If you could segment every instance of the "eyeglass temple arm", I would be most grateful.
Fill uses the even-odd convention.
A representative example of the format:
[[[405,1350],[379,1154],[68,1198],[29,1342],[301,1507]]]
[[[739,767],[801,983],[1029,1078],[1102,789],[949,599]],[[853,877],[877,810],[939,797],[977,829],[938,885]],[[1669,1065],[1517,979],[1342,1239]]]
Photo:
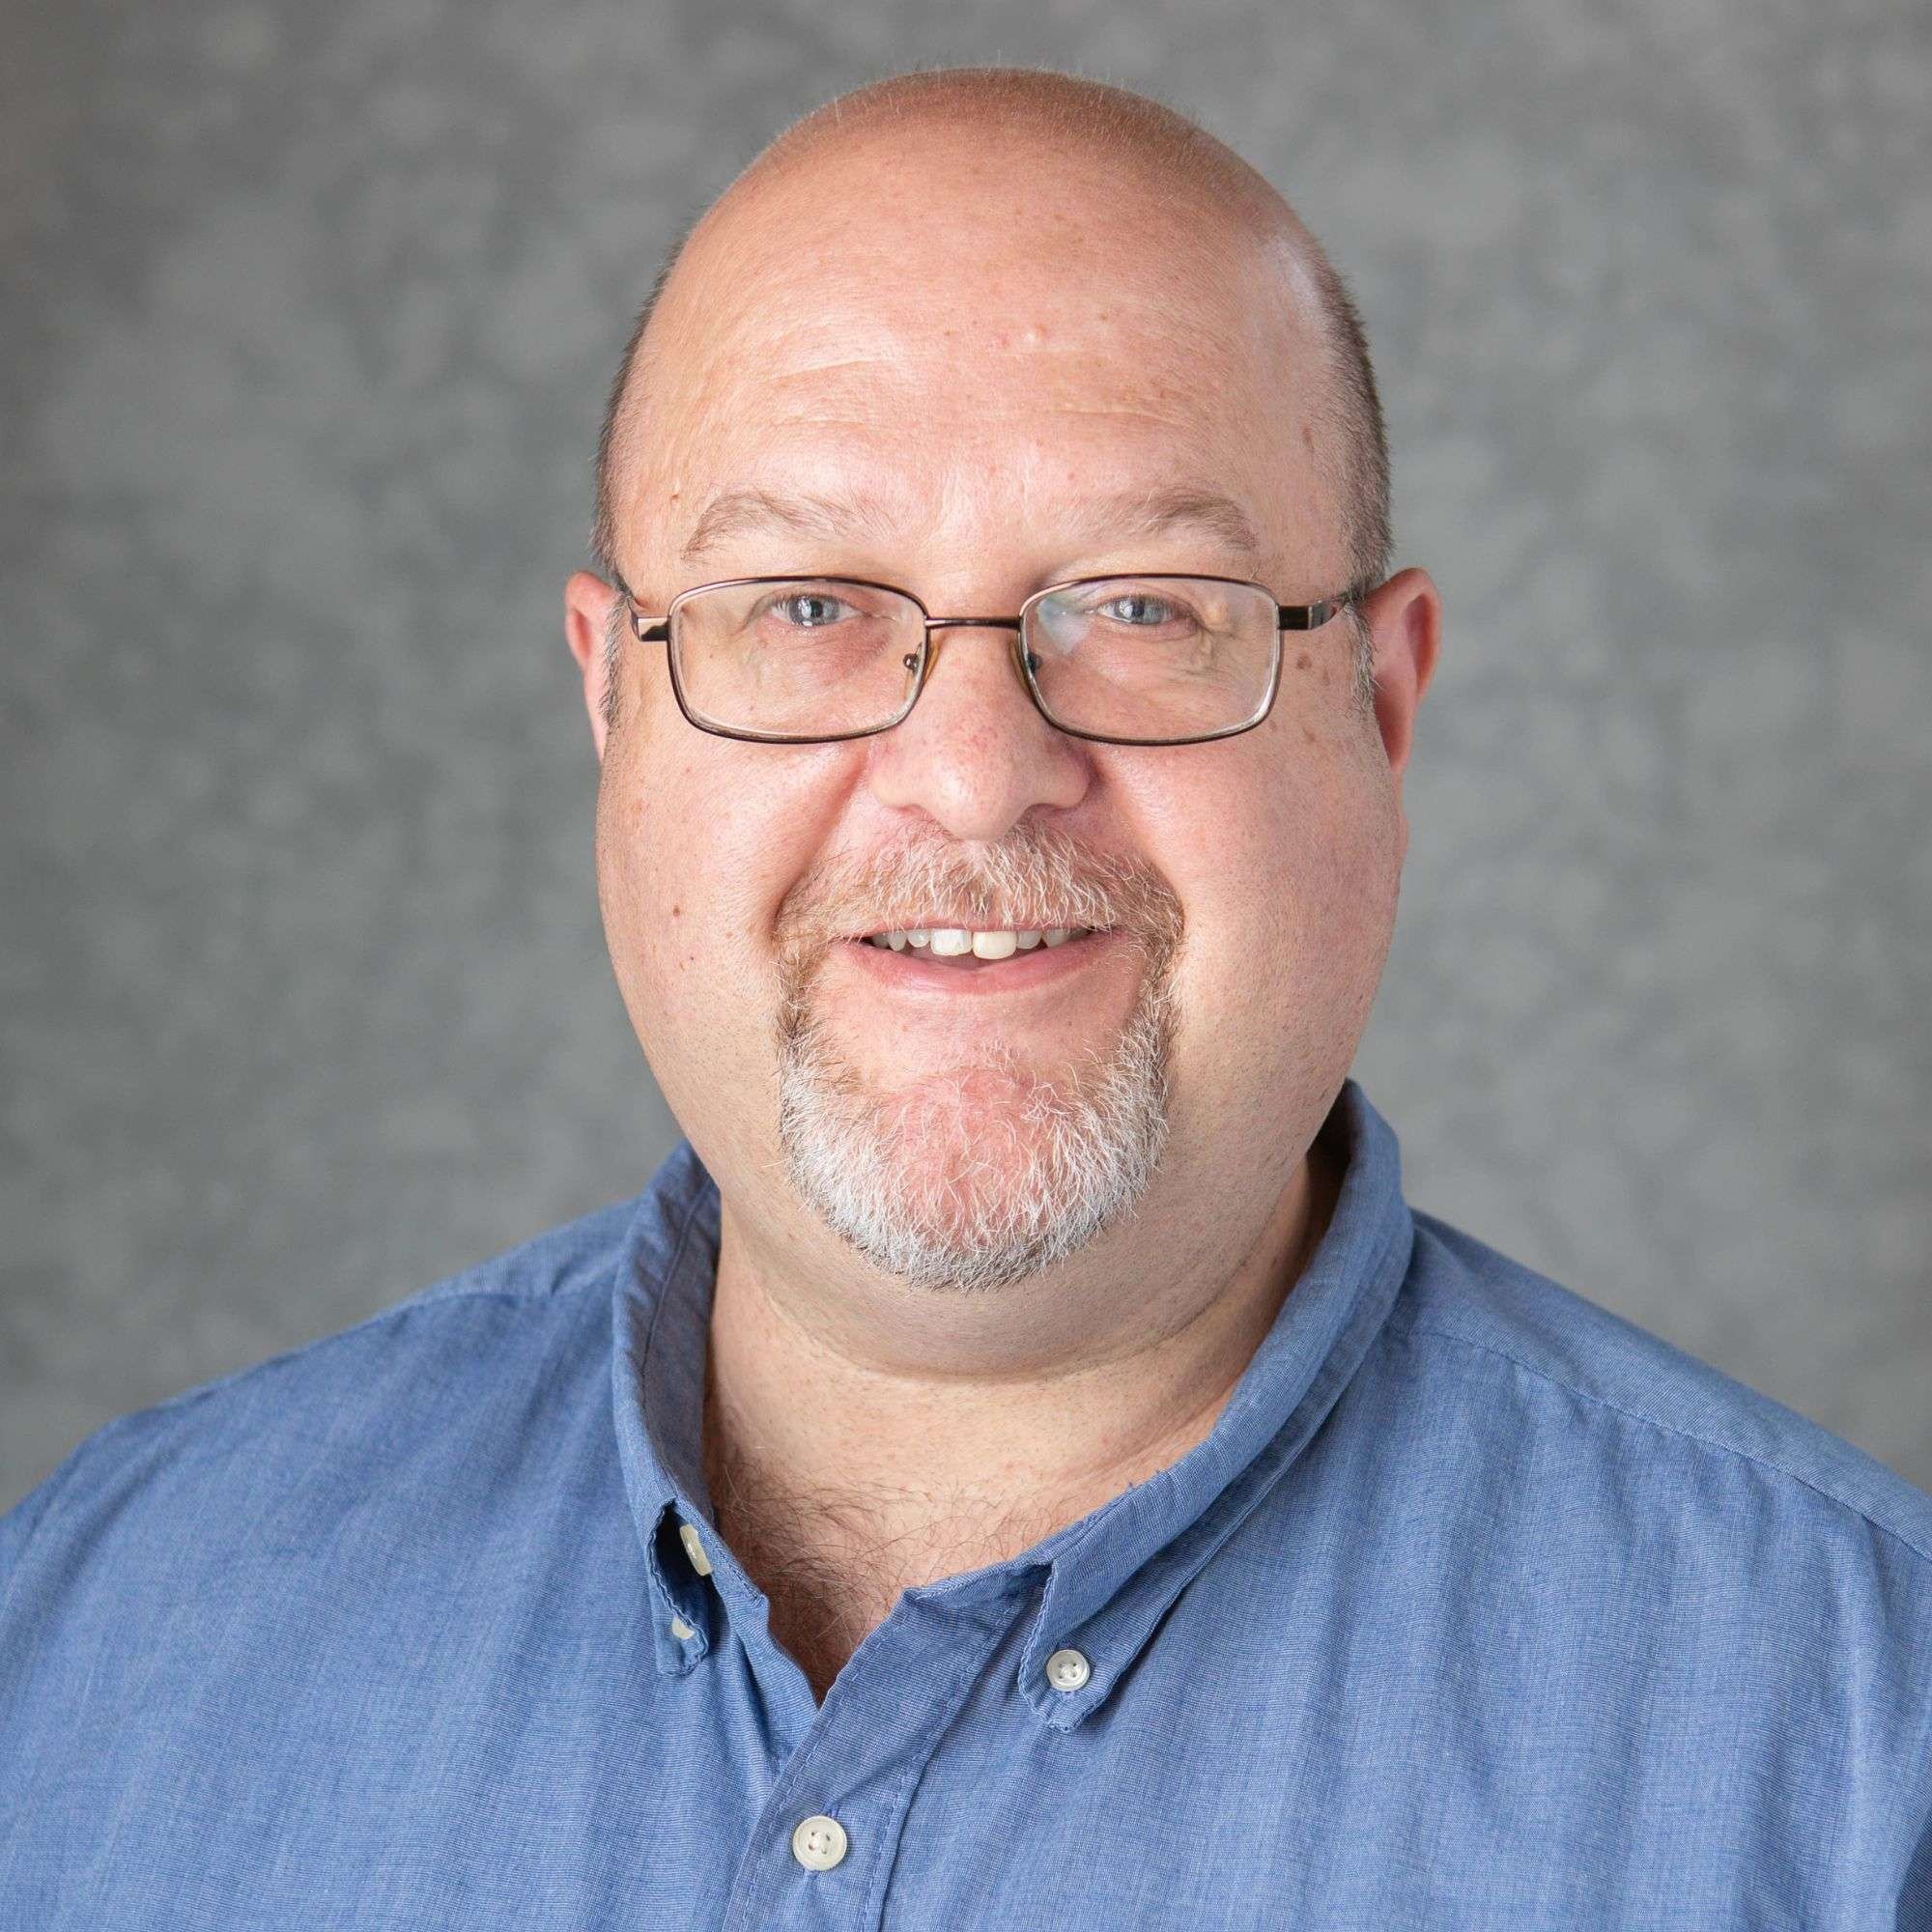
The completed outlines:
[[[668,617],[650,622],[639,609],[636,597],[619,572],[612,568],[611,574],[615,585],[629,608],[632,629],[639,641],[668,641]]]
[[[1358,604],[1372,586],[1365,581],[1324,599],[1305,606],[1278,606],[1278,629],[1285,631],[1304,631],[1316,629],[1325,624],[1341,610],[1350,604]]]

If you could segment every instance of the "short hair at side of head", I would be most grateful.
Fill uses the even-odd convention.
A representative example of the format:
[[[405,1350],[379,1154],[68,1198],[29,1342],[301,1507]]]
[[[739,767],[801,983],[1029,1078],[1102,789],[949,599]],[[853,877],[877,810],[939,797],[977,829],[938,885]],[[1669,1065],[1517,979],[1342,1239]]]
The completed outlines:
[[[688,214],[663,255],[646,297],[636,317],[608,394],[596,443],[594,509],[589,551],[594,570],[606,582],[614,585],[618,574],[615,496],[620,439],[626,432],[628,415],[636,401],[630,395],[635,368],[645,334],[682,252],[706,211],[701,207]],[[616,694],[618,656],[629,620],[621,596],[612,606],[604,642],[600,716],[608,733],[617,723]]]
[[[753,174],[786,165],[820,144],[882,119],[915,121],[936,113],[963,118],[989,112],[1029,120],[1054,133],[1149,156],[1192,184],[1228,192],[1275,192],[1256,171],[1191,118],[1147,95],[1048,67],[933,67],[912,68],[847,91],[808,111],[782,129],[726,187],[724,194]],[[1371,587],[1387,577],[1392,557],[1390,464],[1383,417],[1363,319],[1350,289],[1316,239],[1300,228],[1300,257],[1314,284],[1329,375],[1328,392],[1315,404],[1326,433],[1321,441],[1341,508],[1342,563],[1349,584]],[[594,569],[609,582],[617,573],[619,471],[644,432],[642,401],[633,382],[649,325],[685,247],[715,201],[687,218],[664,256],[634,323],[608,395],[595,457],[595,502],[589,547]],[[1353,697],[1366,710],[1375,700],[1372,639],[1359,610],[1351,605],[1340,620],[1351,629]],[[608,728],[615,723],[616,660],[624,630],[621,601],[606,637],[603,717]]]

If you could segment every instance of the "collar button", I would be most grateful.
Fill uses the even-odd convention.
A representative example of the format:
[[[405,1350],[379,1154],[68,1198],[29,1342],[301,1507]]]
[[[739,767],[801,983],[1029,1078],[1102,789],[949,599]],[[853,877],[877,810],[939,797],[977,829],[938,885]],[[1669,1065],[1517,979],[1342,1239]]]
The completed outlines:
[[[1047,1661],[1045,1674],[1048,1684],[1057,1691],[1070,1693],[1079,1690],[1088,1682],[1092,1674],[1089,1661],[1078,1649],[1063,1648],[1054,1652]]]
[[[695,1571],[700,1577],[712,1575],[712,1566],[706,1554],[696,1528],[688,1521],[679,1524],[679,1537]]]

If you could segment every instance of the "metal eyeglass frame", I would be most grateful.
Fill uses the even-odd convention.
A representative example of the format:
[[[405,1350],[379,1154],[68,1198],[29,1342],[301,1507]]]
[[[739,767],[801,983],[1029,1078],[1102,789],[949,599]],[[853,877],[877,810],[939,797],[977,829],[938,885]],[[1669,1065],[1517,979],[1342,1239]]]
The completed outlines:
[[[1038,688],[1022,643],[1030,612],[1046,597],[1071,589],[1132,579],[1230,583],[1256,590],[1273,602],[1273,593],[1264,584],[1205,572],[1111,573],[1052,583],[1030,595],[1015,616],[932,616],[919,598],[899,585],[847,576],[768,575],[734,578],[690,587],[674,596],[661,617],[647,616],[620,574],[612,570],[615,585],[625,601],[637,640],[669,642],[671,619],[684,602],[706,591],[757,584],[809,583],[842,584],[889,592],[905,600],[921,612],[924,629],[911,692],[897,715],[884,723],[856,732],[805,736],[734,729],[701,720],[692,712],[682,688],[674,652],[667,651],[673,695],[686,721],[706,733],[746,742],[796,745],[843,742],[881,733],[904,722],[923,692],[933,661],[932,632],[952,627],[1011,630],[1013,661],[1034,705],[1050,725],[1069,736],[1090,741],[1129,746],[1175,746],[1209,742],[1245,732],[1265,722],[1277,695],[1282,662],[1281,633],[1320,629],[1350,604],[1358,605],[1374,586],[1365,581],[1309,605],[1276,605],[1275,645],[1266,690],[1258,709],[1245,722],[1185,738],[1127,738],[1083,730],[1062,724],[1049,709]]]

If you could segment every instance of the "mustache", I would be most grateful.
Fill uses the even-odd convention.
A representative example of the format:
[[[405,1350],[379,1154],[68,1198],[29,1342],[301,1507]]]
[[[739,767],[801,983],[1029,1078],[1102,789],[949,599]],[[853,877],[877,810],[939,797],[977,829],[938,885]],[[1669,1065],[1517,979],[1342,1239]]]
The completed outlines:
[[[781,955],[800,961],[833,943],[876,931],[948,922],[982,929],[1038,930],[1066,925],[1113,929],[1138,941],[1157,968],[1165,968],[1179,946],[1184,923],[1179,898],[1156,867],[1128,855],[1099,851],[1055,828],[1021,822],[998,845],[975,848],[936,839],[907,838],[864,855],[836,855],[810,868],[786,894],[776,920],[776,935]]]

